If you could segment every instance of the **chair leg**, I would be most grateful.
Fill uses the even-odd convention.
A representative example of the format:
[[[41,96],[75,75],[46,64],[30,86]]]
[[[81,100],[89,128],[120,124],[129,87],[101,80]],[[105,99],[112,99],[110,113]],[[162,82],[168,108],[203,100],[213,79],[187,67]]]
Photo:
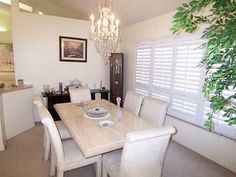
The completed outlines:
[[[64,177],[64,171],[59,169],[57,169],[57,177]]]
[[[107,177],[108,175],[108,174],[104,165],[103,163],[102,172],[102,177]]]
[[[55,162],[55,160],[51,152],[51,158],[50,171],[50,176],[55,176],[56,167]]]
[[[43,145],[44,149],[46,146],[46,137],[44,132]]]
[[[47,161],[49,160],[50,148],[50,140],[48,139],[46,139],[45,149],[44,160]]]
[[[49,139],[49,135],[48,134],[47,129],[44,125],[44,134],[43,147],[45,148],[46,147],[47,139]]]
[[[101,177],[101,168],[102,168],[101,164],[101,160],[98,160],[96,164],[96,177]]]

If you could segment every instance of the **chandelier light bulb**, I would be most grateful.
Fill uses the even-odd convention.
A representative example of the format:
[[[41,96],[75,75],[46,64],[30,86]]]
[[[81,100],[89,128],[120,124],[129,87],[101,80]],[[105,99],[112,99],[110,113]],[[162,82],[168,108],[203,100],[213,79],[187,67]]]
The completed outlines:
[[[90,17],[91,21],[93,22],[95,17],[94,17],[93,13]]]
[[[116,22],[117,28],[119,24],[119,20],[117,18]]]
[[[108,20],[104,18],[103,21],[103,25],[104,27],[108,27],[109,25],[109,21]]]
[[[100,32],[101,20],[99,19],[97,23],[98,32]]]
[[[115,18],[114,14],[112,14],[111,19],[111,25],[113,25],[114,24],[114,20]]]

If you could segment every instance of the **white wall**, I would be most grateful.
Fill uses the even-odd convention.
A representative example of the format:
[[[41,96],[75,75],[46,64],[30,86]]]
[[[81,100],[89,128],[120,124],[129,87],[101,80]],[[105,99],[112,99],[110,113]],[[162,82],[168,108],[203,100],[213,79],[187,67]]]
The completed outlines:
[[[14,51],[15,71],[16,79],[24,79],[24,81],[32,83],[34,88],[34,93],[40,93],[43,89],[43,84],[49,84],[57,89],[58,89],[58,82],[63,82],[64,84],[68,84],[70,80],[77,78],[93,88],[94,82],[98,88],[101,80],[107,88],[109,85],[109,67],[104,65],[103,61],[96,52],[93,41],[89,40],[90,26],[89,21],[71,19],[52,16],[33,14],[21,12],[13,12],[13,41]],[[83,38],[88,39],[87,58],[87,63],[73,62],[59,62],[59,36],[65,36]]]
[[[173,139],[187,147],[218,163],[235,172],[236,172],[236,142],[227,138],[221,136],[207,131],[203,129],[184,122],[168,116],[166,123],[173,125],[177,128],[178,132],[173,138]],[[121,50],[125,54],[124,75],[124,94],[128,90],[134,90],[135,78],[135,74],[136,50],[136,45],[137,41],[162,38],[168,37],[173,37],[170,30],[172,22],[172,18],[175,12],[171,12],[160,16],[156,17],[133,25],[125,27],[121,29],[122,33],[122,37]]]
[[[235,153],[236,146],[236,142],[233,140],[224,137],[214,133],[209,132],[201,128],[191,125],[190,124],[174,118],[173,118],[169,116],[167,118],[166,124],[169,125],[174,125],[177,129],[177,133],[173,138],[174,140],[198,153],[227,168],[235,172],[236,172],[236,151]]]

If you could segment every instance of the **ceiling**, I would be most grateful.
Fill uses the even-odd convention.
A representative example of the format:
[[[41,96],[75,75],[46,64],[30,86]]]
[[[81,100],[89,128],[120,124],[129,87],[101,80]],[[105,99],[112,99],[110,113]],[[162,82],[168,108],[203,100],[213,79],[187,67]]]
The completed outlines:
[[[129,25],[148,19],[152,17],[156,16],[175,10],[177,6],[189,1],[191,0],[112,0],[112,8],[115,15],[120,21],[122,26]],[[19,0],[19,1],[28,5],[32,6],[35,13],[40,11],[47,15],[51,15],[65,17],[80,19],[88,20],[91,14],[94,13],[95,17],[98,16],[98,0]]]

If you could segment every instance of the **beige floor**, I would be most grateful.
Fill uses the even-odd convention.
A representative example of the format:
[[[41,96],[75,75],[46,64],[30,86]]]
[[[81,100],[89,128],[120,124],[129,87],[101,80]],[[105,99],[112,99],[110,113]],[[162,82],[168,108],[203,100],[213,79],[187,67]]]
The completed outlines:
[[[0,177],[49,177],[49,163],[42,160],[43,154],[42,139],[43,141],[43,131],[42,126],[36,126],[36,127],[24,133],[9,140],[7,146],[7,150],[3,152],[0,152]],[[165,162],[164,169],[163,177],[236,177],[236,175],[230,171],[218,165],[194,152],[186,148],[175,142],[171,142],[167,153],[167,157]],[[95,173],[92,166],[89,166],[84,168],[73,170],[65,173],[65,177],[95,177]]]

